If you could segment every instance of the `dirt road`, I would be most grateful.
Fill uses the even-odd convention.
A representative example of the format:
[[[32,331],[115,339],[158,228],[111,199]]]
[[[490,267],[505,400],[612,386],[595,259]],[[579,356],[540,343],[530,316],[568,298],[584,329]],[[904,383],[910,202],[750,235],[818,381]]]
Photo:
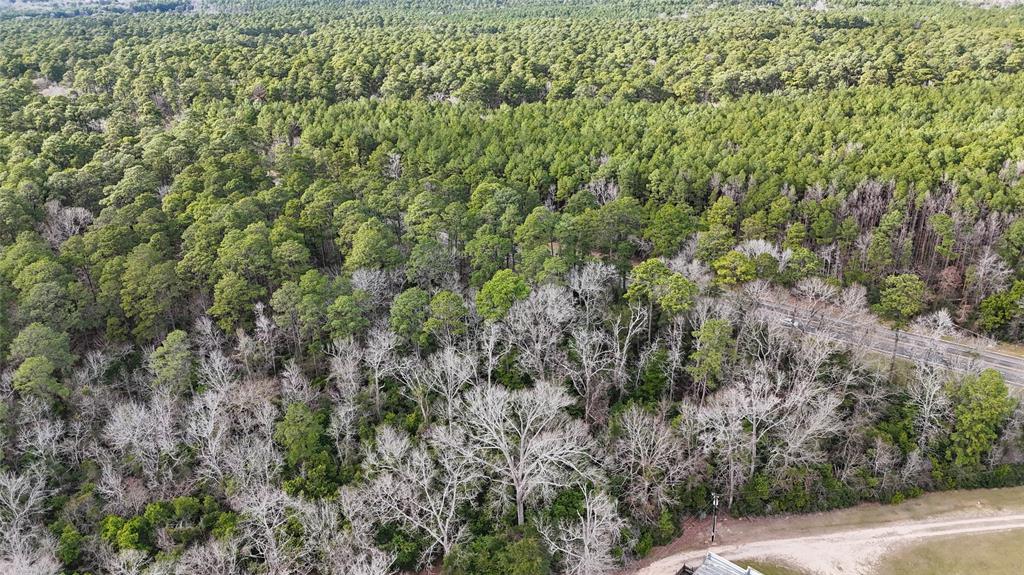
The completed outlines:
[[[736,559],[763,559],[776,560],[807,572],[817,574],[844,574],[869,575],[875,572],[874,566],[883,555],[899,546],[931,537],[946,536],[1024,529],[1024,513],[1005,516],[898,523],[877,527],[851,530],[806,537],[776,539],[739,544],[715,546],[708,549],[726,557]],[[699,565],[707,551],[679,554],[658,561],[636,572],[636,575],[675,575],[684,564],[692,566]]]
[[[723,519],[717,544],[709,547],[706,537],[708,525],[704,523],[693,525],[685,536],[643,564],[623,572],[632,575],[675,575],[683,565],[698,566],[708,550],[734,560],[759,560],[787,565],[809,574],[872,575],[877,572],[878,561],[886,554],[900,547],[936,537],[1020,530],[1024,533],[1024,488],[933,493],[898,506],[865,505],[840,511],[803,516],[764,518],[749,520]]]

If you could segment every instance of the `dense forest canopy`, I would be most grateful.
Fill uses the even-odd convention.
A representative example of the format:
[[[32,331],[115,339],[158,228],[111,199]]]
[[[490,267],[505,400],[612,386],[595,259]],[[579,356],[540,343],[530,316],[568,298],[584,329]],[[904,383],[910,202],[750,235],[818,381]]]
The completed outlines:
[[[379,575],[440,565],[445,574],[606,573],[679,535],[684,518],[706,514],[714,491],[734,515],[810,511],[914,496],[923,490],[1022,483],[1022,414],[1000,373],[970,365],[938,370],[934,356],[884,366],[873,349],[828,335],[826,318],[865,330],[909,330],[938,337],[970,333],[1019,344],[1024,324],[1024,9],[952,2],[770,2],[475,0],[208,2],[18,2],[0,6],[0,571],[17,573],[294,573]]]

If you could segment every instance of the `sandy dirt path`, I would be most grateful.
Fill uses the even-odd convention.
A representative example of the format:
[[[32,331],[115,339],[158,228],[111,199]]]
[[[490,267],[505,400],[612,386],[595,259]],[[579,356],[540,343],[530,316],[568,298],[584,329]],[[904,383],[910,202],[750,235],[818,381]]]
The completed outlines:
[[[772,539],[738,544],[714,546],[708,549],[726,557],[740,559],[762,559],[777,560],[809,573],[828,574],[870,575],[879,559],[886,553],[897,547],[932,537],[1024,529],[1024,513],[1003,516],[906,522],[900,522],[877,527],[834,532],[813,536]],[[707,551],[701,550],[674,555],[660,560],[636,572],[636,575],[674,575],[684,564],[698,566]]]
[[[935,537],[1020,530],[1024,538],[1024,487],[998,489],[966,490],[930,493],[897,505],[863,504],[852,508],[815,514],[750,518],[721,517],[716,545],[709,545],[710,518],[688,521],[684,528],[683,536],[664,547],[656,548],[647,558],[620,571],[619,575],[675,575],[682,565],[698,566],[709,549],[730,559],[762,560],[788,566],[812,575],[874,575],[879,559],[898,548]]]

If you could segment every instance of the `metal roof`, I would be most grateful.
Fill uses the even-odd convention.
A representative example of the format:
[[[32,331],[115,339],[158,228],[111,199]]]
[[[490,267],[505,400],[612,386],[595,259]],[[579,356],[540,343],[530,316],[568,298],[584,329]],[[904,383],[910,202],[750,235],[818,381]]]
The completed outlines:
[[[729,561],[714,553],[709,552],[706,557],[703,563],[694,573],[694,575],[764,575],[752,568],[743,568]]]

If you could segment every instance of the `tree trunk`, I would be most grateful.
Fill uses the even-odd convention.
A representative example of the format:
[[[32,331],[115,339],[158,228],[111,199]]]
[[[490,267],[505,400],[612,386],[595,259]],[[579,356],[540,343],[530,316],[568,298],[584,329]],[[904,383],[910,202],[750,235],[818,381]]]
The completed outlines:
[[[750,477],[753,477],[755,472],[757,461],[757,443],[756,426],[752,426],[751,447]]]
[[[518,526],[522,526],[525,522],[524,499],[522,491],[518,487],[516,490],[516,501],[517,523]]]
[[[375,375],[373,379],[374,383],[373,387],[374,397],[374,401],[375,415],[379,418],[381,414],[382,405],[381,394],[381,385],[379,380]]]

